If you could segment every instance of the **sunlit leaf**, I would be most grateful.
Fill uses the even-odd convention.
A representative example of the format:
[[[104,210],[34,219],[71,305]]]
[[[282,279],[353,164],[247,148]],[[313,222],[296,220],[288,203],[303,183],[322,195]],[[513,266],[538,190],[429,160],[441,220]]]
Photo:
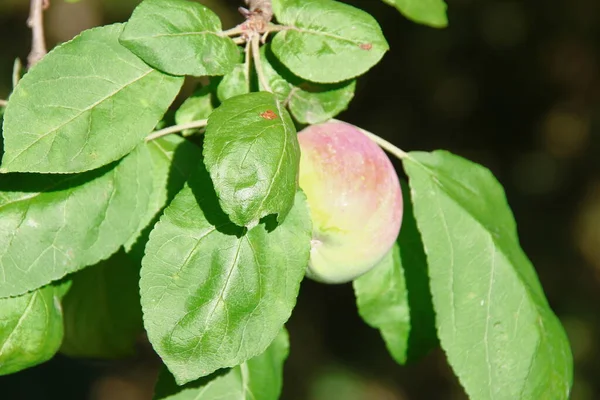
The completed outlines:
[[[72,40],[57,47],[48,54],[21,79],[10,99],[6,111],[3,129],[5,154],[2,159],[1,172],[30,172],[61,173],[80,172],[94,169],[119,159],[134,149],[156,125],[174,99],[183,83],[183,79],[164,74],[151,68],[129,51],[119,44],[118,38],[123,28],[122,23],[86,30]]]
[[[444,151],[437,151],[432,153],[412,152],[402,161],[409,178],[416,219],[427,255],[438,334],[450,364],[471,399],[568,399],[573,373],[573,362],[568,340],[559,321],[550,308],[533,267],[520,246],[515,223],[501,186],[490,172],[481,166]]]
[[[120,38],[121,43],[150,65],[169,74],[201,76],[212,75],[223,75],[229,72],[238,61],[238,48],[231,38],[222,35],[221,23],[217,15],[207,7],[199,3],[185,0],[144,0],[134,11]]]
[[[363,74],[380,61],[389,47],[378,23],[371,15],[359,9],[343,3],[331,0],[274,0],[272,5],[277,20],[290,28],[278,32],[272,40],[272,51],[295,75],[310,81],[323,83],[344,81]]]
[[[35,289],[110,256],[140,229],[141,224],[148,212],[154,182],[151,174],[152,160],[147,144],[141,144],[129,155],[119,162],[100,169],[81,174],[71,175],[8,174],[0,175],[0,297],[13,296]]]
[[[308,261],[311,235],[311,224],[304,195],[298,191],[294,207],[283,223],[277,226],[271,218],[250,230],[234,225],[221,210],[209,176],[204,167],[200,169],[166,209],[150,236],[142,266],[140,285],[145,326],[151,343],[180,385],[210,374],[218,369],[235,366],[261,353],[269,346],[291,314]]]
[[[221,206],[233,222],[239,225],[252,227],[258,223],[259,219],[270,214],[276,214],[280,223],[292,207],[296,191],[300,152],[296,131],[292,120],[287,112],[270,92],[258,92],[234,97],[227,100],[210,115],[205,133],[204,150],[204,161],[213,181]]]

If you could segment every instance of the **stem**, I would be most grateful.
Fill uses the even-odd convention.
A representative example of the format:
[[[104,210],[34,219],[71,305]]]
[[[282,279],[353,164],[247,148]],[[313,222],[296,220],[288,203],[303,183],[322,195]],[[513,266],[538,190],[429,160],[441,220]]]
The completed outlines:
[[[375,134],[358,127],[355,127],[358,129],[364,134],[377,144],[383,149],[394,156],[400,160],[402,160],[405,158],[410,158],[409,154],[405,152],[393,144]],[[330,122],[345,122],[335,119],[331,119]]]
[[[221,36],[230,36],[228,37],[241,35],[247,32],[247,29],[244,28],[244,23],[242,23],[233,28],[226,30],[221,32]]]
[[[28,68],[30,68],[42,59],[47,53],[44,35],[43,20],[43,12],[49,5],[49,0],[31,0],[30,7],[30,13],[26,24],[32,29],[32,45],[31,50],[28,56]]]
[[[176,125],[159,130],[152,133],[145,138],[146,143],[156,139],[170,134],[179,132],[188,129],[198,128],[205,127],[208,121],[207,119],[201,119],[203,120],[198,120],[183,124]]]
[[[0,107],[6,107],[8,103],[8,101],[3,99],[0,99]]]
[[[12,80],[13,89],[15,88],[20,80],[21,76],[22,64],[20,59],[16,58],[13,65]]]
[[[251,55],[252,51],[251,48],[251,43],[247,41],[245,48],[245,49],[244,72],[246,80],[248,92],[251,92],[251,84],[250,80],[251,70]]]
[[[259,81],[264,90],[272,93],[272,90],[264,73],[262,62],[260,58],[260,54],[259,45],[260,38],[257,33],[251,38],[252,51],[252,55]]]

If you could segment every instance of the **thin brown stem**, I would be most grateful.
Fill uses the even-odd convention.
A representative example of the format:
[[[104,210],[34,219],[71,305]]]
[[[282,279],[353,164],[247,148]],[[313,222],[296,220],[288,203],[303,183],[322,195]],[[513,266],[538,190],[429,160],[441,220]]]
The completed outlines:
[[[358,127],[355,127],[358,129],[369,138],[383,149],[394,156],[400,160],[402,160],[405,158],[410,158],[409,154],[405,152],[393,144],[375,134]],[[335,119],[331,119],[330,122],[345,122]]]
[[[227,36],[229,37],[241,35],[247,32],[247,30],[245,27],[244,23],[243,23],[236,26],[235,27],[221,32],[220,36]]]
[[[147,142],[151,141],[170,134],[179,132],[188,129],[201,128],[206,126],[208,121],[207,119],[201,119],[203,120],[198,120],[183,124],[176,125],[159,130],[154,132],[146,137],[145,140]]]
[[[252,58],[251,53],[252,55],[251,43],[249,40],[246,44],[245,49],[244,71],[245,79],[246,77],[247,91],[250,92],[251,90],[251,83],[250,79],[251,73],[251,66]]]
[[[21,76],[22,66],[21,60],[18,58],[16,58],[13,65],[12,78],[12,83],[13,89],[15,88],[20,80]]]
[[[6,107],[8,103],[8,101],[3,99],[0,99],[0,107]]]
[[[260,55],[260,51],[259,47],[260,41],[260,37],[257,33],[251,38],[252,54],[256,72],[260,83],[264,91],[273,92],[264,73],[262,62]]]
[[[32,31],[32,46],[28,58],[28,68],[30,68],[42,59],[47,53],[47,51],[44,34],[43,17],[43,12],[49,5],[49,0],[31,0],[30,5],[30,14],[27,23]]]

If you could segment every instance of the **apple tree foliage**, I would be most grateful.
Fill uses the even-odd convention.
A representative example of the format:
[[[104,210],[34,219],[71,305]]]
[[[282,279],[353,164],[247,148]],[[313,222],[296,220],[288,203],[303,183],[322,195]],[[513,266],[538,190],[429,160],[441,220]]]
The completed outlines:
[[[127,22],[90,29],[53,49],[17,83],[2,114],[3,154],[0,169],[0,374],[11,374],[46,361],[59,351],[73,357],[115,358],[130,354],[143,331],[164,363],[154,399],[278,399],[282,385],[282,367],[290,349],[285,324],[293,311],[310,255],[312,221],[306,198],[298,184],[299,151],[298,128],[327,121],[348,107],[358,79],[383,58],[390,48],[376,20],[364,11],[334,0],[250,0],[245,22],[225,31],[217,15],[205,6],[185,0],[143,0]],[[572,356],[565,332],[548,304],[534,268],[519,244],[516,225],[502,187],[487,168],[442,150],[430,152],[398,152],[406,174],[404,221],[396,244],[376,267],[353,282],[359,314],[367,324],[379,330],[392,358],[401,364],[416,360],[437,345],[442,347],[454,372],[471,399],[568,399],[572,382]],[[416,22],[439,28],[448,24],[444,0],[383,0]],[[168,113],[187,76],[202,77],[202,85],[170,117]]]

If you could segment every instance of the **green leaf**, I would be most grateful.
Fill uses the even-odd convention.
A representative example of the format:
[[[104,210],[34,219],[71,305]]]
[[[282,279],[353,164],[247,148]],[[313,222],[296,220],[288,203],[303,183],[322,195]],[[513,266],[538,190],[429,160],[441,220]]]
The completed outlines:
[[[153,189],[150,195],[148,207],[145,215],[141,220],[137,230],[124,245],[128,255],[133,257],[136,261],[141,261],[148,236],[152,227],[157,220],[157,216],[160,212],[174,197],[181,189],[191,173],[195,170],[202,157],[202,150],[193,143],[176,135],[169,135],[152,141],[147,144],[151,158],[151,175],[153,179]]]
[[[410,322],[410,311],[404,275],[399,249],[397,242],[381,262],[370,271],[353,282],[359,313],[363,320],[371,326],[380,330],[390,353],[398,363],[405,364],[407,360],[409,334],[411,329]]]
[[[155,391],[154,400],[212,400],[216,399],[225,400],[278,400],[281,392],[283,381],[283,365],[289,351],[289,341],[287,332],[283,328],[265,352],[231,369],[220,370],[211,375],[189,383],[183,386],[178,386],[173,376],[165,369],[161,370]]]
[[[184,0],[144,0],[133,12],[120,38],[122,44],[150,65],[169,74],[181,75],[206,76],[223,75],[229,72],[237,62],[239,56],[238,47],[231,38],[221,35],[222,27],[218,16],[205,6],[198,3]]]
[[[290,116],[273,94],[266,92],[258,92],[235,97],[228,99],[210,115],[205,133],[204,150],[204,161],[213,181],[221,206],[233,222],[241,226],[251,227],[257,224],[260,218],[276,213],[279,222],[283,221],[293,204],[296,191],[300,152],[296,131]]]
[[[402,225],[398,241],[378,266],[353,282],[359,313],[366,323],[379,330],[392,357],[401,364],[417,360],[438,345],[432,301],[427,272],[428,266],[420,234],[417,228],[408,188],[402,181],[403,215]]]
[[[378,23],[371,15],[352,6],[331,0],[273,0],[273,12],[279,22],[290,27],[275,34],[272,43],[273,52],[295,75],[310,81],[324,83],[344,81],[363,74],[380,61],[389,47]]]
[[[317,124],[327,121],[346,109],[353,97],[356,84],[355,80],[347,81],[336,84],[317,84],[306,81],[294,75],[276,59],[268,46],[262,46],[261,51],[261,56],[264,74],[273,92],[283,104],[287,105],[294,118],[302,124]],[[261,85],[261,89],[266,90]]]
[[[52,358],[59,348],[63,337],[62,309],[60,300],[68,289],[70,282],[63,282],[49,285],[20,296],[0,299],[0,375],[10,374],[42,363]]]
[[[55,48],[24,76],[11,96],[6,112],[4,124],[4,137],[5,151],[0,172],[31,172],[62,173],[79,172],[94,169],[119,159],[131,151],[157,124],[177,94],[183,82],[182,78],[174,77],[155,71],[118,43],[118,37],[122,30],[123,24],[115,24],[85,31],[74,39]]]
[[[124,245],[126,251],[129,252],[142,233],[155,218],[158,214],[183,186],[188,177],[202,157],[201,149],[190,141],[175,135],[169,135],[152,141],[147,144],[151,162],[150,170],[144,173],[152,177],[153,188],[150,194],[147,211],[140,220],[139,227]]]
[[[193,94],[184,101],[175,114],[175,123],[179,125],[199,120],[206,119],[214,109],[213,104],[213,98],[212,93],[213,89],[212,85],[207,85],[196,89]],[[181,131],[184,136],[188,136],[197,132],[199,129],[186,129]]]
[[[489,171],[481,166],[444,151],[437,151],[432,153],[412,152],[403,161],[410,183],[417,221],[427,255],[438,333],[449,362],[471,399],[567,399],[572,385],[572,357],[567,337],[559,321],[550,309],[534,269],[519,244],[515,222],[501,186]]]
[[[134,354],[136,343],[143,331],[143,327],[139,291],[139,267],[122,250],[110,258],[76,273],[71,277],[73,285],[63,300],[64,320],[64,338],[60,351],[68,356],[90,358],[118,358]]]
[[[223,102],[229,98],[249,93],[250,89],[249,73],[246,64],[236,64],[232,71],[225,75],[222,79],[217,88],[217,96],[220,101]]]
[[[5,174],[0,177],[0,297],[14,296],[35,289],[110,256],[138,230],[141,222],[148,210],[154,179],[149,172],[152,164],[147,144],[141,144],[132,153],[116,164],[82,174],[72,175]]]
[[[396,8],[406,17],[416,22],[438,28],[442,28],[448,26],[448,21],[446,13],[447,6],[444,0],[382,0],[386,3]]]
[[[209,175],[202,166],[168,207],[150,235],[142,265],[140,285],[144,322],[150,341],[180,385],[209,374],[221,368],[235,366],[263,352],[276,336],[291,314],[308,261],[312,228],[304,194],[298,192],[294,207],[284,222],[276,227],[272,218],[248,231],[233,224],[220,208]]]

